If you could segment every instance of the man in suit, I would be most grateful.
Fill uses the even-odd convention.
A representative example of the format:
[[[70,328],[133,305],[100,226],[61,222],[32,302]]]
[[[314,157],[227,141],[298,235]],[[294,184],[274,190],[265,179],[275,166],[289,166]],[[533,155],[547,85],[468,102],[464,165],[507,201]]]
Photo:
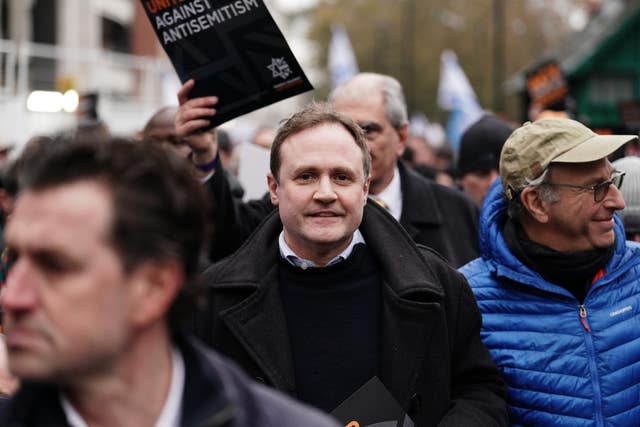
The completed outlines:
[[[360,73],[334,89],[329,98],[337,110],[355,120],[365,132],[372,158],[372,171],[370,195],[389,210],[416,242],[433,248],[455,267],[460,266],[479,255],[477,237],[477,211],[472,202],[460,192],[437,184],[424,178],[406,167],[400,160],[406,146],[409,134],[406,104],[401,84],[391,76],[373,73]]]
[[[237,252],[207,270],[206,277],[209,306],[196,321],[199,337],[240,364],[251,376],[324,410],[332,411],[370,379],[377,376],[417,425],[428,426],[439,424],[488,426],[506,424],[503,382],[479,337],[480,316],[467,283],[438,255],[424,247],[418,247],[395,220],[369,198],[371,160],[365,135],[355,122],[324,104],[312,104],[282,123],[271,148],[271,171],[268,176],[270,200],[278,209],[267,217]],[[202,99],[187,100],[195,109]]]

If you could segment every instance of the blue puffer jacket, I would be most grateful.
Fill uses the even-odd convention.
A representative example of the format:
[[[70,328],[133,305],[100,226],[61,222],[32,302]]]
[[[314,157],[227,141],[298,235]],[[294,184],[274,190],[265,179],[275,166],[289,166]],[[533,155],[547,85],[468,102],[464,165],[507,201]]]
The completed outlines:
[[[502,196],[502,187],[498,179],[487,196],[480,220],[480,244],[482,256],[459,269],[467,278],[474,292],[483,316],[482,338],[509,384],[510,417],[512,425],[571,426],[640,426],[640,245],[625,241],[621,221],[616,217],[616,241],[614,254],[606,266],[606,274],[594,283],[586,297],[583,306],[565,289],[546,280],[523,264],[511,254],[501,233],[506,216],[506,202]]]

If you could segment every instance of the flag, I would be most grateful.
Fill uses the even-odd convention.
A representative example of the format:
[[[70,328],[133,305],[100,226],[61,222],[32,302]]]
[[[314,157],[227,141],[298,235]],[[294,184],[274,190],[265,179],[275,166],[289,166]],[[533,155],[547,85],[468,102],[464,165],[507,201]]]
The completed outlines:
[[[334,88],[343,82],[354,76],[359,72],[357,62],[347,33],[342,25],[333,25],[331,29],[331,39],[328,52],[328,68],[331,80],[331,87]]]
[[[453,51],[445,50],[442,54],[439,86],[438,93],[438,104],[441,108],[450,112],[446,130],[447,139],[455,152],[458,150],[460,139],[466,129],[483,115],[483,111],[479,104],[473,89],[458,62],[457,56]]]

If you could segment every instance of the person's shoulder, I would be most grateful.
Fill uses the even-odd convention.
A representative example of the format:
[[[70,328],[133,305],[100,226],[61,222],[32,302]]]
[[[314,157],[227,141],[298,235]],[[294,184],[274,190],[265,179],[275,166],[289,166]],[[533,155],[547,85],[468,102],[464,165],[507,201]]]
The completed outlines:
[[[640,243],[638,242],[628,240],[625,242],[626,250],[628,250],[634,252],[640,252]]]
[[[488,271],[488,266],[486,260],[480,257],[475,259],[462,266],[458,269],[467,279],[471,285],[480,276],[486,275]]]
[[[432,248],[421,244],[416,244],[418,251],[428,267],[428,269],[434,277],[433,279],[438,281],[442,286],[453,286],[454,283],[460,283],[465,282],[464,276],[452,266],[449,263],[441,254]]]
[[[445,264],[446,266],[450,266],[444,256],[434,249],[430,247],[420,243],[415,243],[422,257],[429,263],[435,263],[436,265]]]

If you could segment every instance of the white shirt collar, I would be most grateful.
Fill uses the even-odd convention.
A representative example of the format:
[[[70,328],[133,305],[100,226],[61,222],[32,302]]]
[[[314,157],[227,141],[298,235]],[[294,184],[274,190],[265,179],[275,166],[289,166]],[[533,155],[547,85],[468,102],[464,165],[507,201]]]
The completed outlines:
[[[180,427],[182,401],[185,381],[185,371],[184,360],[178,348],[172,347],[172,376],[169,391],[163,408],[155,424],[155,427]]]
[[[387,187],[382,191],[376,195],[369,195],[374,199],[381,199],[388,207],[389,212],[398,222],[400,218],[402,210],[402,196],[400,175],[397,165],[394,170],[393,178]]]
[[[177,348],[172,348],[172,370],[170,387],[161,412],[153,427],[179,427],[181,418],[181,407],[184,387],[185,375],[185,371],[184,360],[180,352]],[[88,425],[66,397],[61,393],[60,398],[62,407],[70,427],[88,427]]]
[[[305,270],[310,267],[318,267],[313,261],[301,258],[295,254],[286,242],[284,236],[284,231],[282,231],[279,236],[278,242],[281,256],[291,264]],[[329,266],[337,263],[347,258],[351,253],[356,244],[360,243],[365,244],[365,241],[362,235],[357,228],[354,233],[351,241],[347,248],[338,255],[329,261],[325,266]]]

